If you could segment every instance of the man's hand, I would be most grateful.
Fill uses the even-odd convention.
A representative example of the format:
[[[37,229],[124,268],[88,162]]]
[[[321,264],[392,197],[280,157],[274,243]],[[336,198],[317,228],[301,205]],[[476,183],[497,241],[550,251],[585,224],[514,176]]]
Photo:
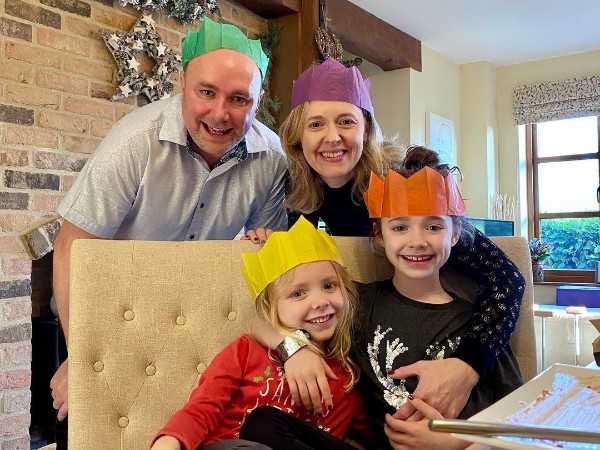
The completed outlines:
[[[58,410],[57,418],[60,422],[68,415],[68,400],[67,396],[68,380],[68,359],[66,359],[59,367],[50,382],[51,393],[53,400],[53,407]]]
[[[458,358],[451,358],[442,360],[420,361],[397,369],[389,375],[395,379],[402,379],[414,376],[418,376],[419,382],[413,394],[434,408],[447,418],[456,418],[466,404],[472,389],[479,379],[479,374],[470,366]],[[405,420],[419,420],[423,418],[422,413],[412,406],[411,402],[407,402],[394,414],[395,418]]]
[[[386,422],[384,426],[384,431],[391,445],[394,450],[419,450],[423,449],[434,450],[453,450],[465,448],[468,444],[455,438],[448,434],[432,432],[428,427],[428,423],[430,419],[438,419],[443,417],[437,410],[418,398],[411,396],[407,402],[414,409],[424,418],[418,421],[408,421],[402,420],[388,414],[385,417]]]
[[[271,234],[273,233],[273,229],[263,228],[258,228],[254,230],[247,230],[247,233],[243,236],[242,236],[241,240],[251,240],[253,243],[263,245]]]
[[[328,377],[334,379],[338,378],[322,358],[307,347],[304,347],[292,355],[284,364],[285,374],[290,390],[293,399],[295,403],[301,401],[307,410],[323,414],[323,403],[326,409],[333,408],[333,403],[328,381]]]

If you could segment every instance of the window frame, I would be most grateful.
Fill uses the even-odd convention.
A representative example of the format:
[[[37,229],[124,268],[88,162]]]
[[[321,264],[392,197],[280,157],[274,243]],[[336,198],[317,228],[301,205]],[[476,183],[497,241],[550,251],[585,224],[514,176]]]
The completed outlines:
[[[535,123],[526,125],[525,135],[526,139],[527,196],[528,226],[529,238],[540,237],[540,224],[542,219],[600,217],[600,202],[598,211],[594,212],[539,213],[539,195],[537,183],[539,164],[551,162],[564,162],[596,159],[598,163],[598,170],[600,178],[600,116],[596,116],[597,126],[598,146],[595,153],[588,153],[572,155],[544,157],[537,157],[537,127]],[[589,283],[594,283],[595,270],[544,269],[544,282]]]

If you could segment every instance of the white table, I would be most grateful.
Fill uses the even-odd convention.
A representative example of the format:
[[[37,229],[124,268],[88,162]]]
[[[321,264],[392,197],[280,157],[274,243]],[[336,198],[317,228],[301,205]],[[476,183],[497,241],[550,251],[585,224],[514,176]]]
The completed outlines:
[[[541,318],[541,370],[545,370],[545,319],[549,317],[560,318],[572,318],[574,323],[575,359],[574,365],[579,366],[581,330],[580,329],[580,319],[591,319],[600,318],[600,308],[571,307],[563,306],[534,304],[534,316]]]

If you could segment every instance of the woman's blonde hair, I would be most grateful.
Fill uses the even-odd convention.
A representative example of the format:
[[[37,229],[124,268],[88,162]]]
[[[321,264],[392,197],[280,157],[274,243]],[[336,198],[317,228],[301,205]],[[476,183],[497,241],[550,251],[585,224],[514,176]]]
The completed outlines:
[[[341,318],[333,335],[326,344],[324,351],[309,340],[305,342],[314,351],[322,356],[334,358],[340,362],[343,369],[349,373],[349,381],[344,387],[346,391],[352,389],[358,380],[359,374],[358,368],[349,356],[351,344],[351,336],[357,304],[357,291],[346,269],[334,261],[330,261],[337,275],[340,289],[345,302]],[[258,296],[255,303],[257,312],[262,319],[272,324],[277,331],[290,334],[297,330],[285,326],[279,321],[277,306],[279,298],[286,293],[293,280],[294,268],[283,274],[268,285]]]
[[[301,140],[304,129],[304,123],[308,102],[304,102],[292,110],[280,127],[279,133],[282,144],[287,156],[290,176],[290,180],[286,197],[286,208],[306,214],[311,213],[319,208],[323,202],[324,191],[323,182],[319,174],[311,168],[303,154]],[[359,203],[362,199],[363,192],[367,189],[371,172],[375,172],[379,177],[383,178],[389,169],[401,161],[402,149],[395,139],[385,143],[373,116],[369,112],[362,110],[365,122],[365,140],[363,146],[363,153],[356,166],[353,177],[352,196],[355,203]]]

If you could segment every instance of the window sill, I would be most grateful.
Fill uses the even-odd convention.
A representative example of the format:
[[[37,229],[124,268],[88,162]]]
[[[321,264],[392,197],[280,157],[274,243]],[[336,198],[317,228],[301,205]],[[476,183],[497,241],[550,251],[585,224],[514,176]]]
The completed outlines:
[[[580,282],[558,281],[546,281],[538,282],[534,281],[533,283],[534,285],[549,286],[561,286],[565,285],[574,286],[580,285],[585,286],[594,286],[592,285],[600,286],[600,284],[591,282]]]

